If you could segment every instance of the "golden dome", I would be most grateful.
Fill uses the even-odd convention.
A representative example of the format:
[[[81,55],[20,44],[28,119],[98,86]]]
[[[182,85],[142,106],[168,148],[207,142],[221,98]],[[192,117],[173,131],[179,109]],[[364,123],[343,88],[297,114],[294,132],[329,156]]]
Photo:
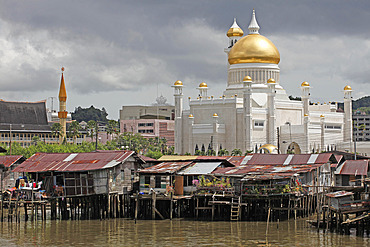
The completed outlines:
[[[301,85],[302,87],[306,86],[306,87],[310,86],[308,82],[306,81],[304,81]]]
[[[183,85],[183,83],[179,80],[178,80],[173,84],[176,86]]]
[[[191,114],[190,113],[189,118],[194,118],[193,114]]]
[[[304,116],[310,116],[308,114],[304,114]]]
[[[258,150],[258,151],[260,150],[264,150],[266,154],[267,153],[278,153],[278,149],[275,145],[269,144],[265,144],[261,146]]]
[[[325,116],[324,115],[320,115],[320,118],[324,118]]]
[[[228,37],[239,36],[239,37],[243,36],[244,32],[243,31],[240,27],[236,27],[236,28],[231,27],[228,31],[227,34]]]
[[[248,82],[252,81],[252,78],[249,76],[245,76],[243,79],[243,81],[248,81]]]
[[[278,50],[275,46],[270,40],[263,36],[259,34],[248,34],[248,35],[240,39],[231,49],[229,53],[228,58],[229,64],[250,63],[269,63],[278,64],[280,61],[280,55]]]
[[[204,82],[203,82],[199,84],[199,88],[203,88],[208,87],[206,83]]]
[[[344,89],[345,91],[352,90],[351,86],[348,85],[344,87]]]
[[[243,36],[244,32],[243,31],[238,25],[236,22],[236,20],[235,18],[233,24],[230,28],[227,33],[227,36],[230,37],[239,36],[239,37]]]
[[[267,83],[275,83],[275,80],[273,78],[269,78],[271,79],[268,79]]]
[[[215,113],[214,112],[213,117],[218,117],[218,115],[219,114]]]

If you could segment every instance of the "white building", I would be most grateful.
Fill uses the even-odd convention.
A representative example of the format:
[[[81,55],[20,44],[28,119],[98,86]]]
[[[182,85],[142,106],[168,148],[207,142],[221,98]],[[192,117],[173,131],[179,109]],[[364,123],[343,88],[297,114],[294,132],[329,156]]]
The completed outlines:
[[[344,112],[337,111],[337,103],[321,104],[310,104],[310,86],[308,82],[301,83],[301,101],[290,100],[280,83],[280,70],[279,66],[280,56],[279,51],[270,40],[259,34],[259,28],[254,11],[249,27],[249,34],[245,36],[235,20],[228,32],[229,44],[225,51],[228,56],[228,79],[226,89],[221,97],[207,95],[208,87],[207,83],[201,83],[198,88],[200,94],[196,99],[188,98],[189,109],[184,109],[183,104],[182,81],[177,81],[173,84],[175,101],[175,152],[180,154],[189,153],[193,154],[196,146],[211,146],[217,153],[220,148],[230,151],[234,149],[249,150],[254,150],[265,144],[270,144],[279,147],[281,154],[290,151],[297,153],[308,153],[337,148],[344,150],[349,150],[352,139],[352,110],[351,96],[352,90],[350,86],[344,87]]]

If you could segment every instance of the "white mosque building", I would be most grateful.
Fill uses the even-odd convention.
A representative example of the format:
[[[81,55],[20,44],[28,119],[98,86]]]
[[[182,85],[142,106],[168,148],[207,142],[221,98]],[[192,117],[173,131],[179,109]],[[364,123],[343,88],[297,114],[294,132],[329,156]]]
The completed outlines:
[[[235,21],[228,31],[229,43],[225,51],[228,56],[228,77],[227,86],[221,97],[207,95],[208,87],[204,82],[198,86],[199,95],[194,98],[188,97],[189,109],[185,110],[183,106],[183,84],[180,80],[173,84],[175,103],[175,152],[179,154],[189,153],[194,154],[196,148],[211,147],[216,153],[221,149],[231,150],[240,149],[243,153],[248,150],[253,151],[260,148],[265,152],[274,153],[278,152],[283,153],[291,152],[300,153],[307,153],[338,149],[350,151],[352,136],[352,90],[350,86],[344,87],[344,111],[339,111],[337,103],[319,104],[310,104],[310,86],[308,82],[301,83],[301,100],[290,100],[280,83],[280,54],[275,45],[267,38],[259,34],[259,28],[254,9],[249,28],[249,34],[244,36],[244,32]]]

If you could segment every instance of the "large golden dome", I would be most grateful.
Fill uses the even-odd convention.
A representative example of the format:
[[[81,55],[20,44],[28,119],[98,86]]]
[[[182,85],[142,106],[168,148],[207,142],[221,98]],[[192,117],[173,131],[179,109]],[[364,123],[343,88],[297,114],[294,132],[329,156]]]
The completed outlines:
[[[248,35],[240,39],[231,49],[228,56],[228,60],[230,64],[249,63],[269,63],[278,64],[280,61],[280,54],[278,50],[274,44],[270,40],[263,36],[259,34],[248,34]]]

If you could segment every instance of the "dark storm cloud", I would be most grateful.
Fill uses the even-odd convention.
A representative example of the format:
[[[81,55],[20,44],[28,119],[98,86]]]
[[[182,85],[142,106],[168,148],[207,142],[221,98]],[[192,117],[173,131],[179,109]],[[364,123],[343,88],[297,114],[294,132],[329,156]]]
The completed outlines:
[[[223,50],[227,45],[226,33],[235,16],[246,34],[251,15],[252,9],[256,9],[257,19],[261,27],[260,33],[272,40],[281,52],[281,73],[282,85],[290,90],[290,94],[299,94],[298,84],[304,80],[310,80],[314,84],[329,88],[338,87],[332,97],[342,98],[340,90],[344,83],[348,82],[365,86],[370,75],[368,71],[370,53],[369,42],[370,5],[369,1],[330,0],[326,1],[217,1],[211,0],[193,1],[44,1],[0,1],[0,72],[2,77],[0,88],[2,92],[32,91],[37,92],[54,90],[59,79],[61,66],[65,66],[68,80],[68,90],[84,94],[111,92],[140,92],[157,83],[167,87],[177,79],[188,80],[187,84],[193,86],[205,81],[210,85],[214,84],[222,90],[226,86],[227,72],[227,58]],[[125,99],[139,99],[141,94],[129,94]],[[313,92],[319,95],[323,94],[317,85]]]

